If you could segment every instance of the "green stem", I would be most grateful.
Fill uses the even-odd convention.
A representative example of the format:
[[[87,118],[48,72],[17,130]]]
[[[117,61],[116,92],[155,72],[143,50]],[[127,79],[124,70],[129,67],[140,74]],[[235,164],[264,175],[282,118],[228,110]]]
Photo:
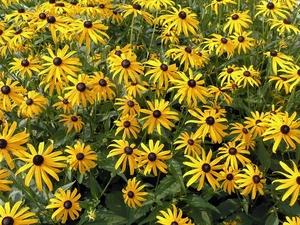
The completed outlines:
[[[101,193],[99,197],[99,200],[105,192],[108,187],[110,184],[113,178],[112,175],[110,179],[108,182]]]
[[[132,18],[131,28],[130,41],[130,47],[132,48],[133,35],[134,27],[134,18],[135,20],[134,14]]]
[[[156,19],[158,15],[158,10],[157,10],[155,15],[154,26],[151,37],[149,48],[151,50],[153,40],[155,31],[156,29]]]

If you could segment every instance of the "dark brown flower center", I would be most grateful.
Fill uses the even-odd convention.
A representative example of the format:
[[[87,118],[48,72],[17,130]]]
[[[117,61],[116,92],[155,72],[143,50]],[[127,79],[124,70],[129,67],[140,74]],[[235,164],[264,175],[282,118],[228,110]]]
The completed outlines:
[[[290,130],[290,127],[287,125],[282,125],[280,129],[283,134],[288,134]]]
[[[123,68],[127,68],[131,66],[129,65],[131,64],[129,60],[125,59],[126,60],[123,60],[121,64]]]
[[[64,202],[64,208],[66,209],[70,209],[72,206],[72,202],[69,200],[68,200]]]
[[[104,4],[100,4],[99,6],[102,10],[103,8],[104,10],[105,6]]]
[[[24,67],[28,67],[30,63],[29,62],[27,59],[25,59],[21,61],[21,65]]]
[[[258,121],[257,119],[255,123],[256,123],[257,126],[261,121],[262,123],[262,121],[258,119]]]
[[[211,167],[208,163],[204,163],[202,166],[202,170],[206,173],[210,172],[211,168]]]
[[[253,177],[253,181],[256,185],[257,184],[259,183],[261,179],[258,175],[254,175]]]
[[[188,139],[187,143],[190,145],[194,145],[194,140],[192,139]]]
[[[58,7],[64,7],[66,5],[63,3],[55,3],[55,6]]]
[[[267,8],[270,10],[274,9],[275,7],[274,3],[270,2],[267,4]]]
[[[230,147],[228,151],[230,155],[235,155],[237,153],[237,149],[233,147],[231,147],[231,149]]]
[[[155,161],[157,157],[155,153],[152,152],[148,154],[148,160],[153,162],[154,161]]]
[[[0,29],[0,35],[4,34],[3,33],[3,30]]]
[[[71,119],[73,122],[77,122],[78,120],[78,118],[77,117],[73,115],[72,117],[71,115]]]
[[[141,5],[140,5],[137,3],[136,3],[132,5],[133,8],[137,10],[141,10]]]
[[[17,29],[19,30],[16,30],[15,34],[17,35],[22,33],[23,30],[21,29]]]
[[[243,36],[239,36],[238,39],[239,42],[244,42],[245,38]]]
[[[122,52],[120,50],[116,50],[115,53],[115,55],[120,56],[121,56]]]
[[[76,89],[81,92],[84,92],[86,90],[86,86],[85,83],[81,82],[76,85]]]
[[[300,68],[297,72],[297,73],[300,77]]]
[[[248,71],[244,71],[243,74],[245,77],[248,77],[252,74]]]
[[[187,16],[186,12],[182,11],[181,12],[179,12],[178,17],[179,15],[179,19],[180,17],[183,21]]]
[[[134,107],[135,104],[134,103],[132,100],[128,100],[130,101],[127,101],[127,105],[130,107]]]
[[[177,225],[179,224],[175,221],[174,221],[170,224],[173,225]]]
[[[69,103],[68,99],[64,98],[66,99],[63,99],[63,103],[65,104],[69,104]]]
[[[249,132],[247,128],[243,128],[242,131],[244,134],[248,134],[248,132]]]
[[[131,123],[129,121],[125,121],[123,124],[125,128],[126,128],[130,127]]]
[[[5,85],[1,87],[1,91],[2,93],[7,95],[8,94],[10,93],[11,89],[9,86]]]
[[[299,175],[296,179],[297,184],[300,185],[300,177]]]
[[[155,110],[153,111],[153,115],[155,118],[159,118],[161,116],[161,112],[159,110]]]
[[[225,44],[229,41],[224,37],[222,37],[221,40],[222,43]]]
[[[103,87],[107,86],[107,83],[105,79],[100,79],[99,81],[99,85]]]
[[[188,82],[188,86],[192,88],[194,88],[196,85],[196,81],[194,79],[190,79]]]
[[[208,116],[206,119],[206,123],[211,126],[215,123],[215,119],[211,116]]]
[[[79,160],[83,160],[84,158],[84,154],[83,153],[79,153],[76,155],[76,159]]]
[[[131,155],[133,152],[133,148],[129,147],[131,146],[126,146],[124,149],[124,153],[128,155]]]
[[[53,16],[48,16],[47,18],[47,22],[51,24],[55,23],[56,21],[55,17]]]
[[[43,20],[47,18],[45,17],[47,17],[45,13],[40,13],[39,16],[39,18]]]
[[[51,4],[53,4],[57,1],[55,0],[50,0],[48,2]]]
[[[134,197],[134,193],[132,191],[128,191],[127,195],[129,198],[133,198]]]
[[[168,65],[164,64],[161,64],[160,69],[163,71],[167,71],[168,69]]]
[[[232,20],[236,20],[240,18],[239,17],[237,14],[233,14],[235,15],[232,15],[231,19],[232,17]]]
[[[226,179],[230,181],[233,180],[234,176],[231,174],[227,174],[226,177]]]
[[[13,225],[14,223],[14,219],[12,217],[8,216],[7,216],[5,217],[4,217],[2,221],[2,225]]]
[[[25,9],[24,8],[20,8],[19,10],[18,8],[18,13],[25,13]]]
[[[58,57],[55,57],[53,60],[53,64],[56,66],[60,66],[62,63],[62,59]]]
[[[92,22],[90,21],[85,21],[84,23],[84,27],[87,28],[91,28],[92,26]]]
[[[33,164],[37,166],[38,166],[42,165],[44,161],[44,157],[41,155],[35,155],[33,158]]]
[[[70,4],[75,5],[77,5],[79,3],[75,1],[71,1]]]
[[[271,51],[270,54],[272,57],[276,57],[277,55],[277,51],[273,50],[275,51]]]
[[[229,74],[233,72],[234,70],[232,68],[228,68],[227,70],[227,74],[228,72]]]
[[[28,98],[26,101],[26,103],[28,106],[32,105],[34,101],[33,100],[32,98]]]
[[[284,19],[283,22],[285,24],[291,24],[291,21],[288,19]]]
[[[2,149],[6,148],[7,144],[7,141],[4,139],[0,139],[0,149]]]
[[[190,46],[186,46],[185,48],[185,52],[189,53],[190,54],[192,52],[192,48]]]

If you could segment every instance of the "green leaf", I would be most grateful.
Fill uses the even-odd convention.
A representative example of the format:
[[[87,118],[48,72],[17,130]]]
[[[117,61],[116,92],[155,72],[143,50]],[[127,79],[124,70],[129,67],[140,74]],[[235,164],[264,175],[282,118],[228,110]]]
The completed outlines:
[[[194,195],[190,196],[186,196],[182,198],[181,199],[186,202],[189,206],[197,208],[201,210],[207,210],[214,211],[218,213],[220,213],[220,211],[213,205],[205,200],[204,200],[202,196]]]
[[[158,220],[155,218],[160,214],[159,211],[164,210],[170,207],[171,204],[168,202],[166,202],[161,205],[156,205],[154,209],[152,209],[150,214],[143,220],[137,225],[150,224],[150,222]]]
[[[76,181],[74,181],[72,182],[67,184],[60,187],[61,188],[65,191],[69,190],[73,185]]]
[[[113,192],[107,195],[106,198],[105,202],[109,211],[116,213],[114,214],[121,216],[125,218],[127,218],[127,207],[124,202],[122,194],[122,192],[116,191],[117,192]]]
[[[128,225],[132,224],[134,222],[138,219],[145,215],[146,215],[147,212],[149,212],[152,206],[149,204],[147,205],[143,205],[143,206],[136,209],[131,209],[130,207],[128,218],[130,219],[127,222]]]
[[[160,181],[160,182],[157,188],[156,193],[156,200],[159,200],[168,196],[172,196],[177,193],[180,192],[181,186],[179,182],[174,176],[170,175],[166,175],[166,177]]]
[[[102,191],[102,190],[98,182],[95,178],[93,174],[90,174],[90,183],[91,193],[94,199],[98,199],[98,198],[100,195]]]
[[[228,199],[220,203],[217,207],[218,211],[221,213],[220,217],[223,218],[225,218],[232,214],[236,212],[241,211],[240,206],[240,201],[239,203],[238,199]]]
[[[180,163],[177,161],[173,159],[171,159],[170,161],[169,159],[170,166],[169,164],[169,168],[168,166],[170,172],[179,182],[181,186],[181,190],[184,194],[186,191],[185,184],[184,184],[182,172]]]
[[[275,213],[271,213],[268,217],[265,224],[270,225],[277,225],[279,224],[279,220],[277,214],[274,212]]]
[[[281,201],[279,201],[278,206],[278,211],[287,216],[298,216],[299,218],[300,214],[300,206],[298,202],[296,202],[293,206],[289,206],[289,204],[290,198],[289,198],[283,202]]]
[[[271,156],[267,149],[266,148],[261,138],[258,138],[258,158],[261,164],[260,166],[260,170],[264,172],[265,172],[270,168],[271,162]]]

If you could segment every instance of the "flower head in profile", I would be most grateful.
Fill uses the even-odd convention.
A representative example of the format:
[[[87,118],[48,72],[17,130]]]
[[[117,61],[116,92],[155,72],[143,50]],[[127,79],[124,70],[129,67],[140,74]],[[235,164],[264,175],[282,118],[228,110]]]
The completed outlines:
[[[78,133],[82,128],[84,124],[80,116],[78,116],[75,112],[74,114],[66,115],[62,114],[58,115],[64,119],[59,120],[59,122],[64,122],[64,126],[68,127],[67,132],[68,134],[74,127],[75,132]]]
[[[183,132],[174,143],[176,146],[176,144],[178,145],[175,149],[175,150],[179,150],[184,149],[184,154],[189,155],[193,157],[197,157],[195,156],[201,154],[202,150],[202,148],[200,145],[200,140],[196,138],[195,139],[195,135],[192,131],[190,135],[188,132]]]
[[[140,207],[142,206],[142,202],[146,201],[146,199],[145,197],[149,194],[146,192],[142,191],[145,186],[146,185],[140,185],[140,181],[137,181],[136,177],[127,180],[127,186],[123,189],[122,190],[124,202],[131,208],[135,209],[138,205]]]
[[[224,27],[223,29],[225,33],[228,29],[229,34],[233,34],[231,33],[236,32],[240,33],[244,31],[243,30],[245,27],[246,29],[249,28],[249,23],[252,23],[252,21],[249,15],[248,16],[249,10],[248,10],[244,12],[236,12],[231,14],[230,17],[226,18],[227,22]]]
[[[183,212],[181,209],[177,209],[177,208],[173,203],[172,205],[172,210],[168,208],[167,211],[161,210],[160,213],[161,215],[156,216],[156,219],[159,221],[155,222],[162,225],[172,225],[174,224],[179,225],[183,225],[187,224],[194,225],[194,223],[191,223],[189,218],[187,217],[183,217]]]
[[[67,149],[64,151],[71,155],[69,155],[67,160],[69,164],[69,169],[72,170],[72,169],[76,171],[78,169],[81,174],[85,174],[86,172],[90,172],[91,169],[97,166],[96,162],[98,158],[96,153],[91,149],[90,145],[85,145],[85,143],[80,143],[78,140],[74,146],[75,147],[70,146],[66,146]]]
[[[234,135],[233,142],[239,141],[245,144],[247,149],[251,148],[253,151],[256,143],[253,138],[252,134],[247,127],[240,123],[231,123],[231,126],[233,126],[229,129],[233,130],[230,133],[230,135]]]
[[[131,134],[136,140],[137,138],[137,136],[140,130],[140,127],[136,118],[136,114],[132,115],[127,114],[127,115],[121,117],[120,120],[121,121],[114,121],[114,122],[118,128],[116,130],[115,136],[116,135],[120,132],[123,131],[122,138],[124,140],[131,137]]]
[[[274,190],[285,190],[285,192],[282,197],[282,201],[285,201],[291,195],[291,199],[289,205],[291,206],[295,204],[298,198],[300,191],[300,172],[299,172],[297,164],[293,161],[291,161],[293,165],[293,168],[289,167],[287,164],[282,161],[279,162],[280,166],[287,172],[276,171],[276,173],[278,173],[286,177],[283,179],[277,179],[272,182],[275,183],[282,183]]]
[[[78,192],[76,188],[71,192],[70,190],[65,191],[61,188],[59,188],[58,192],[55,193],[53,198],[50,199],[50,204],[46,206],[46,209],[53,209],[54,211],[52,214],[51,218],[56,220],[57,221],[61,220],[61,221],[64,225],[69,217],[73,220],[77,219],[79,217],[79,213],[82,209],[79,204],[78,201],[80,199],[81,195],[80,193],[76,193]]]
[[[152,15],[144,10],[143,10],[141,5],[138,3],[133,3],[132,5],[128,4],[120,4],[119,7],[123,11],[122,15],[124,19],[125,18],[132,14],[134,18],[140,15],[148,24],[152,25],[153,23],[153,15]]]
[[[169,102],[162,99],[161,100],[155,99],[154,101],[154,105],[149,101],[147,101],[147,103],[150,108],[151,109],[141,109],[140,112],[149,115],[144,117],[140,120],[146,120],[143,126],[143,130],[148,127],[148,132],[149,134],[153,133],[153,132],[156,127],[158,134],[161,134],[161,126],[162,126],[170,130],[172,130],[170,129],[176,125],[169,120],[174,120],[178,121],[178,113],[174,111],[171,111],[171,109],[169,106]]]
[[[121,172],[124,173],[126,169],[128,162],[128,166],[130,171],[130,175],[133,175],[136,168],[138,168],[138,164],[137,161],[141,154],[140,150],[136,148],[134,143],[129,144],[129,142],[125,140],[113,140],[114,143],[109,145],[109,147],[115,147],[109,153],[107,157],[107,158],[115,156],[120,155],[120,156],[115,165],[115,169],[118,169],[121,165],[122,163],[122,168]]]
[[[164,150],[164,144],[161,144],[160,141],[156,141],[154,145],[154,140],[150,139],[148,145],[149,143],[148,148],[143,142],[141,145],[143,151],[141,151],[141,155],[138,160],[140,162],[138,163],[139,167],[144,167],[144,175],[150,174],[152,170],[155,177],[156,176],[158,175],[157,170],[159,170],[164,173],[167,173],[167,166],[164,161],[169,159],[172,158],[171,151],[169,150]]]
[[[239,188],[245,188],[241,191],[241,195],[247,195],[251,193],[251,199],[255,199],[258,191],[261,195],[264,195],[263,187],[266,182],[266,178],[263,178],[263,174],[256,165],[252,164],[248,164],[247,163],[246,168],[243,169],[244,173],[240,173],[236,175],[238,179],[236,180],[236,184],[237,182]]]
[[[170,30],[174,28],[176,35],[178,36],[183,33],[187,38],[189,36],[189,32],[193,34],[193,35],[197,35],[196,30],[197,32],[199,22],[197,19],[197,14],[191,12],[189,8],[182,8],[179,4],[179,9],[175,8],[176,7],[171,7],[173,11],[169,11],[168,10],[169,14],[160,15],[159,20],[162,21],[162,26],[166,25],[169,27],[166,29]]]
[[[20,209],[19,209],[22,204],[22,201],[17,201],[12,207],[9,201],[4,204],[4,206],[0,205],[0,224],[7,225],[5,224],[11,225],[15,225],[24,224],[29,225],[33,224],[37,224],[39,221],[38,219],[34,218],[37,215],[33,212],[29,212],[27,211],[31,208],[27,207],[24,207]]]
[[[183,162],[183,164],[191,168],[182,176],[185,177],[191,175],[193,176],[188,180],[188,181],[186,185],[188,187],[192,185],[194,183],[198,183],[197,188],[199,192],[203,187],[206,179],[210,185],[215,191],[217,187],[221,187],[217,179],[217,178],[221,175],[216,171],[221,169],[225,166],[223,164],[219,164],[221,158],[217,158],[213,160],[211,160],[212,156],[212,150],[209,150],[208,154],[207,155],[204,149],[202,149],[201,159],[199,155],[198,156],[197,154],[195,158],[191,156],[187,155],[184,156],[190,160],[191,161],[187,161]]]
[[[4,157],[10,169],[14,169],[14,163],[12,159],[12,155],[19,157],[24,155],[22,153],[26,152],[26,148],[22,145],[28,142],[28,139],[29,135],[25,130],[22,132],[14,134],[17,127],[17,122],[14,121],[10,126],[10,124],[6,124],[4,128],[0,134],[0,162],[2,162]]]
[[[237,4],[235,0],[212,0],[212,3],[210,5],[212,10],[215,11],[216,15],[218,15],[219,11],[219,7],[222,7],[223,5],[236,4]]]
[[[18,158],[27,164],[21,167],[17,170],[16,175],[20,173],[29,169],[26,176],[25,181],[25,185],[29,187],[30,183],[34,175],[35,179],[36,185],[39,191],[43,191],[43,183],[45,183],[50,191],[54,190],[53,189],[53,185],[49,175],[57,181],[59,181],[58,173],[60,173],[62,168],[66,167],[65,161],[68,159],[64,156],[63,156],[61,151],[54,151],[54,144],[52,139],[50,145],[45,149],[45,142],[40,142],[38,146],[38,152],[33,145],[29,144],[27,145],[29,149],[30,153],[28,152],[23,152],[23,156]]]
[[[23,116],[33,118],[40,115],[46,108],[46,106],[48,103],[48,99],[43,96],[39,93],[35,91],[29,91],[25,97],[19,108],[18,112],[18,116],[23,115]]]

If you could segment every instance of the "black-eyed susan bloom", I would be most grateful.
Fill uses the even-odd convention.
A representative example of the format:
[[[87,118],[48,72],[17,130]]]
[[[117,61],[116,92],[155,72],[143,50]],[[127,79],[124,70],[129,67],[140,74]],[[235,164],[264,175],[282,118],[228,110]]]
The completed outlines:
[[[162,26],[166,25],[169,27],[166,29],[170,30],[174,28],[176,35],[178,36],[183,33],[187,38],[189,36],[189,32],[193,34],[193,35],[197,35],[196,31],[198,30],[198,26],[199,22],[197,19],[197,14],[194,13],[190,11],[190,8],[186,7],[187,8],[182,8],[179,4],[179,9],[172,7],[170,8],[174,11],[168,11],[169,14],[160,15],[159,20],[162,21]]]
[[[96,153],[92,150],[90,145],[85,145],[85,143],[80,143],[78,140],[74,146],[75,147],[70,146],[66,146],[67,149],[64,151],[71,155],[69,155],[67,160],[69,165],[69,169],[77,171],[77,168],[81,174],[85,174],[86,172],[90,172],[91,169],[96,167],[97,166],[96,162],[98,158]]]
[[[247,149],[252,148],[250,149],[254,150],[255,144],[254,137],[253,139],[252,134],[247,127],[240,123],[231,123],[231,128],[229,129],[233,130],[230,132],[230,135],[234,135],[233,141],[240,141],[244,143],[246,145]]]
[[[114,122],[118,128],[116,130],[115,136],[116,135],[120,132],[123,131],[122,138],[124,140],[131,137],[131,134],[136,140],[137,138],[137,136],[140,130],[140,127],[137,120],[136,115],[131,115],[127,114],[127,115],[121,117],[120,120],[121,121],[114,121]]]
[[[62,168],[66,167],[66,163],[67,157],[63,156],[61,151],[54,151],[54,144],[52,139],[50,145],[45,149],[45,142],[40,142],[38,146],[38,152],[33,145],[29,144],[27,145],[30,153],[24,151],[22,157],[18,158],[27,164],[25,164],[17,170],[16,175],[20,173],[29,169],[26,176],[25,181],[25,186],[29,186],[34,175],[36,184],[39,191],[43,191],[43,183],[45,183],[50,191],[54,190],[52,182],[49,177],[49,175],[57,181],[59,181],[58,173],[60,173]]]
[[[289,112],[285,112],[284,116],[280,115],[274,115],[270,118],[269,122],[269,126],[262,135],[264,137],[262,141],[266,141],[272,139],[275,141],[273,145],[272,150],[275,154],[278,147],[282,140],[284,140],[288,148],[290,146],[294,149],[296,149],[296,145],[294,142],[300,143],[300,133],[299,126],[300,128],[300,123],[296,118],[297,114],[295,111],[290,117],[288,113]]]
[[[144,175],[150,174],[152,170],[154,172],[152,173],[156,176],[158,175],[157,170],[158,170],[164,173],[167,173],[167,166],[164,161],[169,159],[172,158],[171,151],[169,150],[164,150],[164,144],[161,144],[160,141],[156,141],[154,145],[154,140],[150,139],[148,144],[149,148],[143,143],[142,142],[141,146],[144,151],[141,151],[141,155],[138,160],[140,162],[138,163],[139,167],[144,167]]]
[[[175,150],[179,150],[184,149],[184,154],[191,155],[189,156],[195,157],[200,154],[201,154],[202,150],[202,148],[200,145],[200,140],[196,138],[193,132],[192,131],[190,135],[188,132],[183,132],[174,143],[175,145],[179,145],[175,148]]]
[[[240,173],[236,175],[238,179],[237,178],[236,182],[238,185],[239,189],[243,188],[242,192],[241,190],[241,195],[247,195],[251,193],[251,197],[252,201],[256,196],[258,191],[261,195],[264,195],[263,187],[266,182],[266,178],[263,178],[263,174],[256,165],[252,164],[248,164],[247,163],[246,168],[243,169],[244,173]]]
[[[4,206],[0,205],[0,224],[5,225],[27,225],[36,224],[39,222],[38,219],[34,218],[37,215],[33,212],[28,212],[30,208],[28,207],[23,207],[20,209],[21,204],[22,206],[22,201],[18,201],[12,206],[9,201],[5,203]]]
[[[291,195],[291,199],[289,205],[291,206],[295,204],[299,196],[300,190],[300,173],[296,164],[293,160],[292,162],[293,166],[293,168],[291,168],[285,163],[281,161],[279,162],[280,166],[288,173],[277,171],[275,172],[287,177],[284,179],[277,179],[273,181],[273,183],[277,183],[275,182],[282,183],[274,190],[285,190],[285,192],[282,197],[282,201],[285,201]]]
[[[212,10],[215,11],[216,15],[218,15],[219,9],[220,6],[221,8],[224,4],[224,6],[231,4],[236,4],[238,3],[234,0],[212,0],[212,3],[210,5]]]
[[[151,11],[154,10],[160,10],[164,8],[168,8],[169,6],[173,6],[174,4],[174,2],[170,0],[150,0],[148,1],[139,1],[143,6]]]
[[[87,107],[87,101],[91,104],[93,104],[95,99],[95,93],[88,89],[88,84],[90,80],[89,76],[85,74],[81,74],[76,78],[71,77],[73,76],[68,76],[68,80],[73,83],[74,86],[70,86],[65,88],[66,93],[65,96],[71,103],[73,105],[81,106],[80,105],[81,103],[83,107]]]
[[[123,116],[128,114],[131,115],[136,115],[134,114],[140,115],[140,106],[138,102],[131,96],[125,96],[122,98],[116,98],[116,102],[113,104],[120,106],[118,109],[118,111],[122,111],[122,114]]]
[[[239,55],[241,53],[241,49],[242,50],[244,54],[245,54],[252,49],[255,44],[254,43],[255,39],[249,36],[252,34],[252,31],[246,32],[247,31],[243,31],[243,32],[236,33],[238,32],[232,33],[234,34],[230,36],[232,40],[235,45],[235,49],[237,49]]]
[[[205,81],[202,78],[202,74],[200,73],[196,74],[195,75],[191,69],[189,69],[188,73],[188,77],[184,72],[178,73],[180,78],[176,79],[172,79],[171,82],[175,85],[169,89],[168,91],[176,90],[176,94],[174,95],[174,99],[178,99],[178,102],[181,103],[184,101],[189,105],[197,106],[199,99],[202,103],[206,103],[206,101],[205,97],[211,96],[210,95],[208,91],[208,88],[204,86]]]
[[[244,156],[243,154],[250,155],[250,153],[247,149],[246,151],[246,144],[242,142],[238,144],[235,142],[228,142],[218,149],[219,150],[218,157],[220,157],[222,159],[226,158],[225,164],[227,168],[228,166],[232,167],[234,169],[238,169],[239,167],[238,162],[240,162],[243,166],[243,168],[246,164],[251,163],[251,160]]]
[[[245,117],[245,124],[246,124],[245,128],[249,130],[249,131],[252,135],[253,138],[260,137],[261,137],[268,127],[268,121],[266,117],[266,113],[262,112],[260,113],[257,111],[253,112],[251,112],[251,117]]]
[[[289,15],[289,14],[287,6],[285,6],[282,2],[273,0],[269,1],[270,0],[262,0],[259,5],[256,6],[257,12],[255,16],[256,17],[261,14],[265,17],[268,18],[272,17],[273,19],[277,19],[277,17],[287,18],[285,17]]]
[[[153,15],[143,10],[141,5],[138,3],[133,3],[132,5],[126,4],[120,4],[119,7],[123,11],[122,15],[124,19],[125,18],[132,14],[133,16],[133,18],[135,18],[140,15],[148,24],[152,25],[153,23]]]
[[[147,101],[148,106],[150,107],[150,110],[146,109],[141,109],[140,112],[149,115],[142,118],[141,121],[146,120],[143,126],[143,130],[148,127],[148,132],[149,134],[153,133],[153,132],[156,127],[158,134],[161,134],[161,126],[162,126],[170,130],[172,130],[170,129],[176,125],[169,120],[174,120],[178,121],[178,113],[174,111],[171,111],[171,109],[169,106],[169,102],[162,99],[161,100],[155,99],[154,102],[154,106],[151,101]]]
[[[234,65],[230,65],[222,69],[222,72],[218,75],[218,79],[221,81],[221,85],[223,85],[226,81],[226,83],[230,83],[233,79],[232,74],[234,71],[238,70],[238,67],[237,66],[233,64]]]
[[[191,161],[187,161],[183,162],[183,164],[190,168],[189,169],[183,176],[184,177],[191,175],[193,176],[188,180],[188,181],[186,185],[188,187],[195,183],[198,183],[197,188],[198,192],[199,191],[203,188],[205,180],[207,180],[210,185],[215,191],[217,187],[221,187],[217,179],[220,175],[217,171],[222,169],[225,165],[219,163],[221,159],[219,158],[212,160],[212,150],[210,149],[207,155],[204,149],[202,149],[202,151],[201,158],[198,154],[194,159],[194,157],[187,155],[184,156],[190,160]]]
[[[266,55],[268,59],[269,58],[271,62],[272,68],[274,75],[277,75],[277,71],[278,67],[278,65],[280,69],[291,68],[289,67],[293,66],[293,58],[290,56],[284,54],[284,53],[276,51],[277,50],[273,50],[265,53],[263,54]]]
[[[68,113],[69,114],[71,110],[75,109],[74,108],[67,98],[61,97],[63,96],[58,96],[58,98],[60,101],[53,104],[52,106],[57,108],[55,109],[58,110],[63,109],[64,114]]]
[[[168,208],[166,211],[162,210],[160,212],[161,215],[156,216],[157,222],[156,222],[157,224],[166,225],[185,225],[187,224],[194,225],[194,223],[191,223],[189,218],[187,217],[183,217],[183,212],[181,209],[177,209],[177,208],[173,203],[172,206],[172,210]]]
[[[75,132],[78,133],[82,128],[84,124],[80,116],[79,116],[75,113],[70,115],[64,115],[62,114],[58,115],[64,119],[59,120],[59,122],[64,122],[64,126],[67,127],[68,127],[67,133],[69,133],[74,127]]]
[[[130,170],[130,175],[133,175],[136,168],[138,168],[138,164],[137,161],[141,154],[141,150],[137,149],[134,143],[129,144],[129,142],[125,140],[113,140],[114,143],[109,145],[109,147],[115,147],[109,153],[107,157],[107,158],[120,155],[120,156],[115,165],[115,169],[118,169],[121,165],[122,163],[122,167],[121,172],[124,173],[126,169],[128,162],[129,172]]]
[[[211,34],[212,37],[208,38],[205,38],[205,40],[203,43],[205,44],[204,48],[206,49],[207,48],[210,54],[214,51],[219,58],[225,51],[227,54],[227,58],[233,57],[235,48],[236,47],[231,38],[222,36],[223,35],[217,34]]]
[[[281,20],[275,19],[271,19],[267,20],[271,23],[271,25],[270,29],[272,30],[274,29],[281,35],[285,33],[291,34],[293,31],[295,35],[298,35],[300,33],[300,29],[295,25],[297,24],[293,25],[291,19],[287,18],[283,18],[285,19],[279,19]]]
[[[283,223],[283,225],[299,225],[300,223],[300,217],[291,217],[291,218],[287,216],[286,217],[286,222]]]
[[[64,49],[58,49],[56,54],[55,55],[51,48],[47,48],[47,50],[50,56],[42,56],[42,58],[47,62],[42,65],[45,69],[40,72],[39,75],[43,75],[47,77],[47,80],[49,80],[54,76],[57,80],[61,81],[63,76],[63,81],[67,82],[68,80],[67,75],[72,75],[73,77],[77,77],[77,74],[74,72],[77,72],[81,70],[81,69],[77,67],[82,65],[79,59],[79,58],[74,57],[72,58],[70,57],[76,53],[76,51],[72,51],[68,52],[70,46],[66,45],[62,48]]]
[[[146,198],[145,198],[148,194],[149,193],[145,192],[141,190],[146,186],[144,185],[140,185],[140,181],[137,181],[136,177],[135,177],[131,179],[128,179],[126,188],[122,189],[123,197],[125,204],[127,204],[130,208],[134,208],[134,210],[137,206],[141,207],[142,206],[142,202],[146,201]]]
[[[4,169],[0,169],[0,191],[10,191],[11,189],[11,187],[7,186],[13,183],[13,181],[7,179],[10,175],[10,173],[6,170]]]
[[[5,159],[10,169],[14,169],[14,162],[13,162],[11,154],[12,154],[18,157],[22,156],[23,154],[26,150],[26,148],[22,145],[28,142],[28,139],[29,135],[25,130],[22,132],[15,134],[14,134],[17,127],[17,122],[13,122],[11,125],[7,124],[5,126],[3,130],[0,134],[0,162],[2,162],[3,158]]]
[[[65,191],[61,188],[59,188],[58,193],[57,191],[54,195],[55,198],[51,198],[50,200],[50,204],[46,206],[46,209],[53,209],[55,210],[52,214],[51,218],[57,221],[61,220],[61,223],[65,224],[67,221],[68,217],[70,217],[72,221],[73,220],[77,219],[79,217],[79,213],[82,209],[79,204],[78,201],[80,199],[81,195],[80,193],[76,193],[78,192],[76,188],[71,192],[70,190]]]
[[[220,112],[216,112],[216,110],[206,110],[202,111],[201,109],[197,108],[194,109],[196,110],[189,110],[189,113],[193,116],[197,118],[197,120],[189,120],[185,123],[193,123],[198,124],[199,127],[195,133],[195,137],[200,137],[204,141],[205,138],[208,133],[213,143],[222,143],[223,137],[224,137],[228,134],[224,131],[226,130],[228,126],[221,123],[226,122],[227,122],[227,118],[222,118]]]
[[[16,71],[20,73],[21,73],[22,78],[24,78],[26,73],[31,79],[33,72],[39,73],[42,68],[40,60],[37,57],[29,56],[26,58],[22,59],[18,58],[14,58],[14,62],[12,62],[9,64],[13,66],[10,67],[10,72],[12,72]]]
[[[223,181],[221,184],[221,188],[230,195],[235,192],[238,188],[237,184],[236,183],[237,177],[236,175],[241,171],[237,169],[234,170],[232,167],[229,167],[225,166],[221,172],[219,172],[220,175],[217,180],[219,181]]]
[[[248,85],[246,84],[250,84],[252,87],[257,86],[257,87],[261,85],[260,77],[260,73],[258,70],[254,69],[253,65],[251,65],[248,67],[244,66],[240,68],[232,73],[232,76],[234,80],[238,85],[242,85],[243,89],[244,88]]]
[[[18,116],[20,116],[21,115],[26,117],[33,118],[39,115],[46,109],[46,105],[48,104],[48,99],[43,96],[39,93],[35,91],[29,91],[27,94],[19,107],[18,112]]]
[[[225,33],[228,29],[229,34],[231,34],[234,32],[242,32],[244,28],[249,28],[249,23],[252,23],[252,21],[249,15],[248,16],[249,10],[248,10],[244,12],[235,12],[231,14],[227,19],[226,17],[227,22],[225,25],[223,29]]]
[[[284,81],[284,84],[290,84],[289,89],[290,93],[300,82],[300,66],[296,65],[293,65],[293,66],[285,68],[286,69],[280,69],[279,72],[283,74],[279,77]]]

